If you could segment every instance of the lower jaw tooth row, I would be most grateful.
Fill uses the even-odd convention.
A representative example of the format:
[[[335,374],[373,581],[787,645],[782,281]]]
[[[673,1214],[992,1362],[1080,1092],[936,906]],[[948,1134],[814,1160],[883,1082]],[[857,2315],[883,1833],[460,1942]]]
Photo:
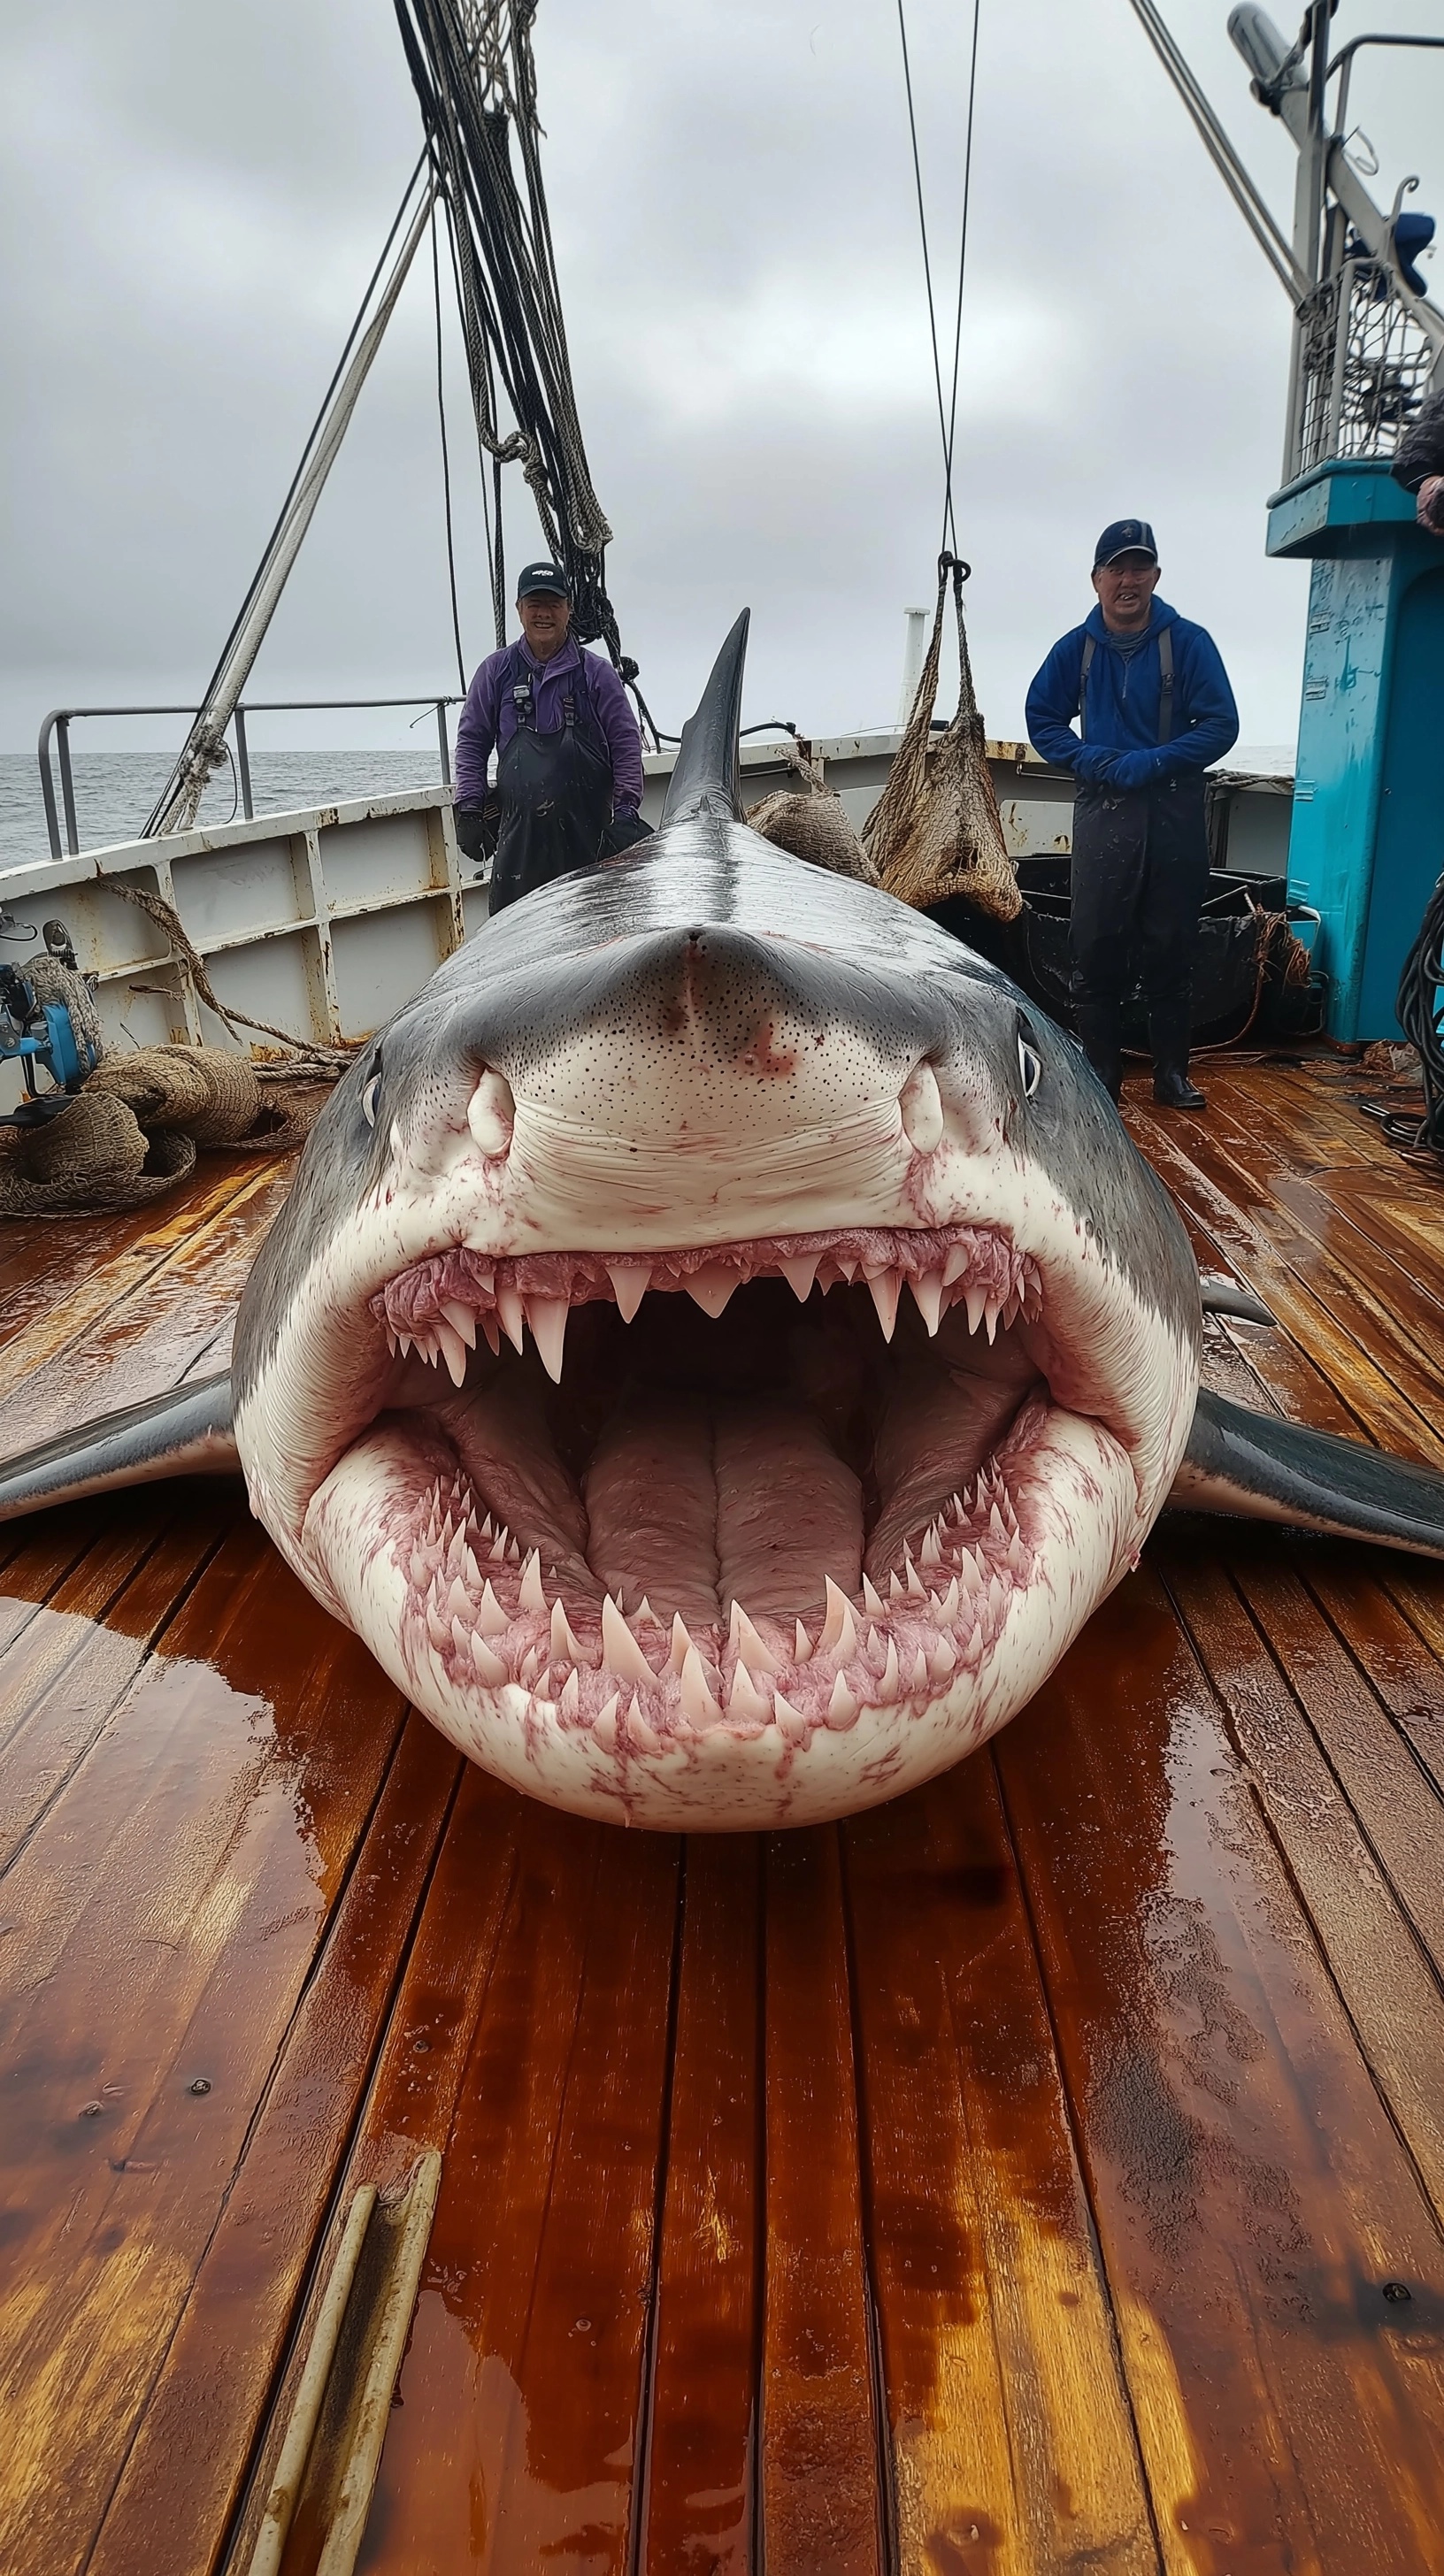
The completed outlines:
[[[453,1683],[495,1691],[513,1683],[554,1707],[565,1724],[586,1725],[604,1751],[623,1743],[649,1751],[676,1734],[727,1726],[736,1733],[757,1733],[775,1723],[789,1741],[802,1742],[819,1726],[845,1732],[865,1707],[934,1699],[964,1666],[977,1666],[1001,1633],[1015,1591],[1030,1581],[1034,1565],[1000,1478],[986,1479],[969,1505],[956,1496],[888,1580],[888,1604],[865,1577],[861,1612],[828,1577],[823,1625],[815,1639],[799,1619],[791,1652],[773,1651],[741,1606],[734,1602],[726,1645],[696,1644],[679,1613],[668,1628],[644,1599],[629,1619],[610,1594],[603,1602],[595,1654],[575,1637],[561,1597],[548,1599],[536,1550],[524,1557],[506,1528],[487,1515],[478,1526],[470,1491],[461,1478],[433,1488],[429,1518],[409,1553],[411,1595],[430,1647]],[[516,1602],[504,1608],[497,1584]]]

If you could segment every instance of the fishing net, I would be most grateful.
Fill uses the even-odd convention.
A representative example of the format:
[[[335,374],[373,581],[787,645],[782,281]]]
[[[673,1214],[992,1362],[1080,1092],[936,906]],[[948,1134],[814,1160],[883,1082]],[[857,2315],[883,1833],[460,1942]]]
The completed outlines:
[[[906,731],[882,795],[864,830],[863,840],[884,889],[920,910],[959,895],[997,922],[1011,922],[1022,910],[1022,899],[1006,848],[985,750],[983,722],[976,705],[962,606],[963,565],[947,554],[940,559],[937,602],[931,640]],[[950,574],[955,604],[960,670],[957,713],[941,736],[932,734],[946,599]]]
[[[41,1125],[0,1130],[0,1215],[112,1213],[145,1204],[172,1189],[195,1169],[198,1149],[273,1154],[294,1150],[304,1139],[330,1087],[321,1083],[266,1083],[247,1057],[229,1050],[174,1044],[107,1056],[91,1073],[83,1090]]]

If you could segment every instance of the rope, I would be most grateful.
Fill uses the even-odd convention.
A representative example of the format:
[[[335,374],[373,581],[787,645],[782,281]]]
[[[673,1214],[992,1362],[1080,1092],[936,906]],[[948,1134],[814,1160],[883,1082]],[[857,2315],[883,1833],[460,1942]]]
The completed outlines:
[[[300,1058],[306,1059],[323,1078],[333,1079],[351,1063],[355,1049],[324,1046],[260,1021],[222,1003],[211,984],[203,959],[190,941],[175,910],[163,898],[107,874],[101,879],[108,891],[139,909],[164,931],[171,945],[172,961],[185,963],[200,998],[235,1037],[244,1028],[276,1039]]]
[[[622,656],[617,620],[605,586],[605,551],[612,534],[595,492],[581,434],[542,171],[531,26],[537,0],[395,0],[396,14],[435,170],[447,198],[464,343],[481,461],[491,464],[496,523],[491,532],[493,602],[499,643],[504,640],[505,600],[500,467],[518,461],[535,504],[544,547],[567,571],[573,598],[573,629],[580,644],[602,639],[623,681],[631,685],[637,672]],[[498,380],[517,426],[504,435],[498,415]],[[522,184],[511,161],[514,140]]]
[[[967,95],[962,207],[950,400],[945,409],[930,248],[921,167],[904,0],[896,0],[928,312],[935,387],[944,470],[944,495],[941,542],[944,551],[958,548],[952,485],[960,363],[961,328],[968,234],[981,0],[974,0]]]
[[[1444,1156],[1444,1012],[1441,1008],[1440,988],[1444,983],[1444,877],[1442,873],[1429,900],[1417,937],[1404,964],[1396,1002],[1396,1015],[1407,1039],[1414,1045],[1420,1058],[1425,1107],[1422,1121],[1393,1111],[1379,1121],[1388,1140],[1406,1150]]]
[[[436,356],[436,383],[442,471],[450,606],[460,690],[464,699],[469,686],[460,629],[443,365],[443,340],[436,200],[433,196],[430,219]]]

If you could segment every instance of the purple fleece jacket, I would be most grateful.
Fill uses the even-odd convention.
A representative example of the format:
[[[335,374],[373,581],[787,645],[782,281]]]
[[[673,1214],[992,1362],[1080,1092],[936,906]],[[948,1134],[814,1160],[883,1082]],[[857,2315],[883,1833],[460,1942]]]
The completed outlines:
[[[560,652],[544,665],[537,662],[522,639],[519,650],[533,677],[536,730],[541,733],[560,731],[564,721],[562,703],[569,681],[574,698],[585,694],[611,755],[614,815],[635,816],[643,791],[642,745],[638,725],[615,669],[597,655],[585,655],[585,675],[577,683],[584,656],[570,637]],[[457,728],[455,751],[455,802],[459,808],[480,809],[488,796],[487,767],[492,749],[503,749],[517,729],[516,712],[505,681],[512,649],[508,646],[484,659],[473,678]]]

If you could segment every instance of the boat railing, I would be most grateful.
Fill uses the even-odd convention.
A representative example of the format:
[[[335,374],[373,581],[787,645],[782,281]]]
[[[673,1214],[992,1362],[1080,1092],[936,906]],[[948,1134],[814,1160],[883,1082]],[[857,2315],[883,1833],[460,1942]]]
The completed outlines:
[[[51,858],[80,854],[80,841],[69,735],[70,723],[83,719],[184,715],[193,720],[198,711],[194,704],[52,708],[41,723],[37,753]],[[255,819],[246,721],[250,714],[433,707],[437,724],[442,784],[451,785],[451,750],[446,710],[462,702],[456,694],[425,693],[402,697],[237,702],[228,730],[234,737],[233,757],[241,809],[246,822]],[[57,804],[55,768],[59,768],[60,798]]]

